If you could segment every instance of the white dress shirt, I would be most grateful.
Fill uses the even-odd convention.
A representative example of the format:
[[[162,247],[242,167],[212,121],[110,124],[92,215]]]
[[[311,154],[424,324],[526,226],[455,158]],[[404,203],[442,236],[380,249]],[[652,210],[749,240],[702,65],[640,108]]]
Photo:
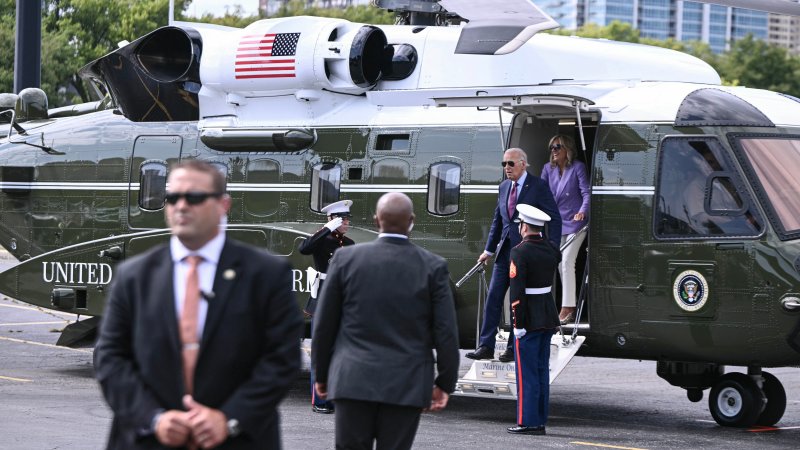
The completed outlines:
[[[191,251],[183,245],[176,236],[172,236],[170,242],[170,251],[172,259],[174,272],[173,283],[176,317],[180,318],[185,298],[186,277],[189,269],[189,263],[184,259],[190,255],[198,255],[202,257],[202,261],[198,266],[198,280],[201,293],[198,309],[198,321],[197,332],[198,342],[201,342],[208,309],[208,300],[206,296],[213,297],[213,286],[219,260],[225,241],[225,233],[220,231],[211,241],[196,251]]]

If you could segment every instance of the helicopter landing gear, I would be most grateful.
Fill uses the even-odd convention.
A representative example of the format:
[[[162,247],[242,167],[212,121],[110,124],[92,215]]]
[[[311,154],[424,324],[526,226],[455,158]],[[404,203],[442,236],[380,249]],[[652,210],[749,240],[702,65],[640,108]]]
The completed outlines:
[[[747,375],[740,373],[729,373],[720,377],[711,390],[709,398],[709,409],[716,422],[722,426],[747,427],[755,425],[772,426],[778,422],[784,414],[786,406],[786,393],[781,383],[775,376],[768,372],[761,372],[760,368],[750,367]]]
[[[741,373],[729,373],[722,376],[712,388],[709,397],[709,408],[713,417],[717,423],[723,426],[738,427],[749,427],[755,424],[764,409],[765,401],[760,388],[753,378]]]
[[[768,372],[762,372],[763,382],[762,389],[767,402],[763,411],[756,422],[757,425],[766,426],[773,426],[781,419],[786,407],[786,393],[781,383],[775,376]]]
[[[696,403],[701,401],[703,397],[703,390],[696,388],[688,388],[687,390],[686,388],[687,394],[687,398],[691,401]]]

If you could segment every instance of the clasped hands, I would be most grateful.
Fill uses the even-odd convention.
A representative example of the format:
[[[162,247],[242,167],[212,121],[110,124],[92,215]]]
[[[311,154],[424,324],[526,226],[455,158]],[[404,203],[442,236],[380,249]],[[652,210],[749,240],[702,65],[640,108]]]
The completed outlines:
[[[211,449],[221,444],[228,438],[227,419],[223,412],[198,403],[189,395],[184,395],[183,400],[186,411],[176,410],[169,410],[163,413],[158,420],[155,427],[155,434],[158,441],[162,444],[169,447],[176,447],[187,446],[191,449]]]

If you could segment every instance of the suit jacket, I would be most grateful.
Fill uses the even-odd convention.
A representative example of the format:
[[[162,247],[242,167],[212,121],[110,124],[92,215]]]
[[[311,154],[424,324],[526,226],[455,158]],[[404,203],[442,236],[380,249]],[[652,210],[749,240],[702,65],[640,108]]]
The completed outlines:
[[[577,232],[587,223],[588,219],[590,200],[590,191],[586,168],[582,162],[576,160],[570,165],[565,167],[564,174],[559,174],[558,166],[553,166],[549,163],[545,165],[542,171],[542,179],[547,182],[554,196],[562,221],[562,234],[565,235]],[[572,217],[579,212],[585,213],[585,219],[581,221],[574,221]]]
[[[499,252],[508,251],[522,241],[517,226],[513,221],[519,214],[515,209],[513,216],[509,217],[508,212],[508,201],[512,185],[511,180],[507,179],[500,184],[498,199],[485,250],[491,253],[496,253],[496,258],[500,257]],[[548,238],[558,247],[560,242],[562,224],[559,212],[552,194],[547,184],[540,178],[528,172],[523,186],[518,187],[517,204],[529,204],[548,214],[552,218],[547,227]]]
[[[527,294],[525,288],[544,288],[552,285],[556,269],[561,259],[561,255],[559,251],[542,238],[533,238],[529,237],[511,250],[511,260],[509,272],[510,284],[509,296],[512,307],[514,328],[532,331],[557,328],[560,324],[558,314],[552,292],[543,294]]]
[[[279,422],[277,406],[294,380],[300,365],[299,341],[302,333],[302,319],[291,291],[291,268],[286,260],[227,238],[221,253],[213,286],[214,297],[210,301],[195,372],[194,397],[196,401],[224,412],[227,417],[239,419],[242,432],[237,438],[229,439],[220,448],[280,448]],[[158,410],[183,409],[182,398],[184,391],[180,342],[173,290],[173,266],[169,248],[166,244],[128,260],[117,269],[104,314],[94,355],[96,375],[106,399],[114,413],[108,448],[162,448],[153,435],[144,433]]]
[[[327,383],[329,398],[358,400],[424,408],[429,406],[434,383],[449,394],[455,389],[460,360],[454,302],[449,284],[449,273],[444,259],[402,238],[382,237],[373,242],[341,248],[333,256],[315,317],[312,347],[312,362],[317,382]],[[436,349],[438,375],[434,381],[434,360],[431,349]]]

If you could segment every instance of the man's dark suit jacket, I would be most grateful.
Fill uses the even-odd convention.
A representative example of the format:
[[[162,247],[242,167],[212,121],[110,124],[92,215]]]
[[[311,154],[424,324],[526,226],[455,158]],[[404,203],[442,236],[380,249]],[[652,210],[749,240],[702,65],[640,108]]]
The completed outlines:
[[[453,392],[458,377],[459,355],[454,301],[449,284],[449,274],[445,260],[402,238],[383,237],[371,242],[342,248],[335,253],[331,261],[314,322],[312,354],[316,380],[327,384],[329,398],[367,401],[420,408],[429,407],[434,383],[448,393]],[[438,375],[434,381],[434,363],[432,349],[436,349]]]
[[[551,242],[558,248],[560,244],[562,223],[560,214],[557,205],[548,185],[545,181],[527,171],[524,186],[518,187],[517,204],[526,204],[536,207],[549,215],[551,219],[547,226],[547,233]],[[512,185],[510,180],[506,179],[499,186],[498,201],[489,233],[485,250],[491,253],[496,253],[503,249],[511,249],[521,242],[518,226],[512,221],[519,215],[515,209],[513,216],[509,217],[508,212],[508,201]],[[507,239],[510,246],[504,246]],[[504,245],[498,249],[498,244]]]
[[[302,332],[302,319],[291,289],[291,268],[286,260],[226,238],[217,268],[195,372],[194,399],[200,403],[223,411],[227,417],[239,419],[242,432],[236,439],[229,439],[220,448],[280,448],[280,439],[277,406],[294,380],[300,365],[299,343]],[[157,410],[184,409],[182,402],[184,391],[180,342],[173,290],[173,265],[169,248],[165,244],[118,266],[110,293],[94,354],[96,376],[114,414],[108,448],[162,448],[153,435],[143,436],[142,430],[147,430]]]

